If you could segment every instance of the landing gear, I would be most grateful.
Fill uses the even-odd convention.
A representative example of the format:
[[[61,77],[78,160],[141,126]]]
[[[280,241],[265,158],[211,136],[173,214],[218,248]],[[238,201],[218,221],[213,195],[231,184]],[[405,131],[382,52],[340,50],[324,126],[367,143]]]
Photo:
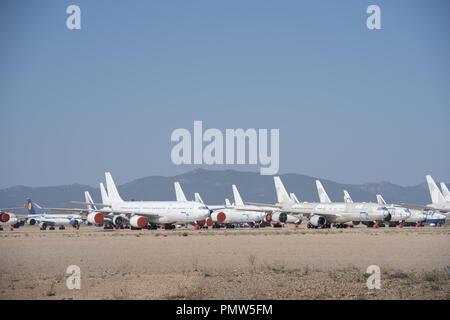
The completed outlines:
[[[50,228],[49,226],[49,230],[55,230],[55,227],[51,226]]]
[[[65,227],[64,226],[60,226],[59,229],[60,230],[65,230]]]
[[[173,230],[175,229],[175,225],[171,224],[165,224],[164,226],[164,230]]]
[[[4,230],[3,227],[0,227],[0,231],[3,231]]]
[[[46,230],[47,229],[47,225],[48,224],[44,223],[40,226],[40,230]]]

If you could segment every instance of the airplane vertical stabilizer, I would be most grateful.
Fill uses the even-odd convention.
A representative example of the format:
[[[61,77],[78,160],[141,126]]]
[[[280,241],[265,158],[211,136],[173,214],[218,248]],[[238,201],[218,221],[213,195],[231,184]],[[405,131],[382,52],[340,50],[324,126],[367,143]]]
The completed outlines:
[[[106,185],[108,192],[108,196],[111,203],[123,202],[122,198],[121,198],[119,193],[117,189],[111,174],[110,172],[105,172],[106,184]]]
[[[348,191],[346,190],[344,190],[344,202],[347,203],[353,203],[353,201]]]
[[[440,183],[441,187],[442,193],[444,197],[447,202],[450,202],[450,192],[447,187],[445,183]]]
[[[278,202],[278,203],[283,204],[292,203],[292,201],[283,184],[280,178],[281,177],[276,176],[278,177],[274,177],[274,180],[276,191]]]
[[[236,186],[237,185],[232,185],[234,200],[236,206],[244,206],[244,203],[238,190]]]
[[[321,203],[331,203],[331,201],[322,184],[319,180],[316,180],[316,186],[318,191],[319,197]]]
[[[377,200],[377,203],[380,205],[386,205],[386,201],[384,199],[381,194],[377,194],[376,196]]]
[[[107,205],[111,205],[111,201],[110,200],[107,192],[103,183],[100,183],[100,189],[102,201],[103,204]]]
[[[176,195],[176,200],[179,202],[187,202],[187,199],[183,191],[179,182],[176,182],[174,183]]]
[[[95,206],[91,196],[89,192],[87,191],[85,191],[85,200],[87,207],[89,213],[97,211],[97,210],[96,206]]]
[[[438,204],[445,203],[445,201],[444,197],[433,179],[430,175],[427,175],[426,178],[428,185],[429,190],[432,202],[432,204]]]
[[[297,197],[294,193],[290,193],[290,197],[293,203],[298,203],[296,204],[300,203],[300,202]]]
[[[204,203],[199,193],[195,193],[194,195],[195,199],[195,201],[200,203],[204,204]]]

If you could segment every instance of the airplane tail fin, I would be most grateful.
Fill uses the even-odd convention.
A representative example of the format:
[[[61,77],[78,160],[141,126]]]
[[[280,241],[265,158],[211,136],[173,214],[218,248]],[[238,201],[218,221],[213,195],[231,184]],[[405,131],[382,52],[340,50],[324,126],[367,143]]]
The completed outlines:
[[[449,202],[450,200],[450,192],[447,187],[445,183],[441,182],[440,184],[443,195],[446,201]]]
[[[283,204],[292,203],[291,199],[284,186],[280,177],[276,176],[274,179],[275,186],[277,197],[278,203]]]
[[[344,190],[344,202],[347,203],[353,203],[353,201],[348,191],[346,190]]]
[[[290,197],[293,203],[298,203],[296,204],[300,203],[300,202],[297,197],[294,193],[290,193]]]
[[[200,203],[204,204],[204,202],[201,197],[199,193],[195,193],[194,195],[195,197],[195,201]]]
[[[89,213],[96,211],[98,211],[97,210],[96,206],[95,206],[91,196],[89,192],[87,191],[85,191],[85,200],[87,207]]]
[[[376,196],[377,200],[377,203],[380,205],[386,205],[386,201],[384,199],[381,194],[377,194]]]
[[[111,203],[116,202],[123,202],[122,198],[121,198],[119,193],[117,189],[111,174],[110,172],[105,172],[106,184],[106,185],[108,192],[108,197]]]
[[[28,197],[27,201],[24,206],[27,210],[28,211],[28,215],[36,215],[37,213],[35,209],[34,205],[31,199],[29,198]]]
[[[427,175],[426,178],[428,185],[429,190],[432,202],[434,204],[444,203],[445,201],[444,197],[433,179],[430,175]]]
[[[176,200],[179,202],[187,202],[187,199],[183,191],[179,182],[176,182],[174,183],[176,195]]]
[[[107,192],[103,183],[100,183],[100,189],[102,201],[103,204],[107,205],[111,205],[111,201],[110,200]]]
[[[225,205],[227,208],[231,208],[232,206],[232,205],[229,199],[227,197],[225,200]]]
[[[331,201],[321,182],[318,180],[316,180],[316,186],[318,191],[319,197],[321,203],[331,203]]]
[[[232,185],[233,192],[235,205],[238,206],[244,206],[244,203],[238,190],[236,186],[237,185]]]

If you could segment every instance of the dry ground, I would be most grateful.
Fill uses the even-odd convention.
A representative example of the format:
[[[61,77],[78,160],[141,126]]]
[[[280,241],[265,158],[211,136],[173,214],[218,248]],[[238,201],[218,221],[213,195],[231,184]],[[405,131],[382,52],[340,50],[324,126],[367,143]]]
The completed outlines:
[[[90,227],[82,227],[79,231],[71,230],[39,231],[36,227],[27,226],[12,232],[0,232],[0,299],[237,299],[450,299],[450,279],[443,267],[450,264],[450,228],[373,229],[359,228],[340,230],[309,230],[303,229],[219,230],[134,231],[124,230],[107,232]],[[382,271],[381,290],[371,291],[367,289],[365,271],[369,265],[379,265]],[[70,265],[78,265],[81,269],[81,290],[67,290],[65,269]]]

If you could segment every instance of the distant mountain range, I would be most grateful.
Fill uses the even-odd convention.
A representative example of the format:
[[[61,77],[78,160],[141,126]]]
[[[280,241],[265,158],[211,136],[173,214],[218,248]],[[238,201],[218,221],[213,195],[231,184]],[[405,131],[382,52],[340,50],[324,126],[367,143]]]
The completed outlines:
[[[242,172],[231,170],[220,171],[200,169],[196,169],[187,173],[172,177],[152,176],[139,179],[117,186],[123,199],[130,200],[175,200],[173,181],[179,181],[183,188],[188,199],[192,199],[195,192],[199,192],[206,203],[211,205],[224,203],[224,199],[228,198],[233,201],[231,185],[236,184],[240,191],[244,201],[272,203],[276,201],[275,189],[272,176],[263,176],[255,172]],[[100,202],[100,189],[85,185],[74,184],[51,187],[36,187],[16,186],[0,190],[0,208],[14,207],[21,206],[25,201],[29,197],[41,206],[56,207],[80,207],[70,201],[84,201],[84,191],[89,191],[96,202]],[[405,203],[426,204],[430,203],[430,196],[425,182],[416,186],[404,187],[387,182],[360,184],[344,184],[322,179],[321,180],[330,197],[334,201],[343,201],[343,189],[348,190],[354,201],[375,201],[375,195],[380,192],[388,203]],[[285,174],[280,175],[288,191],[296,194],[300,201],[319,201],[315,185],[316,178],[299,174]]]

